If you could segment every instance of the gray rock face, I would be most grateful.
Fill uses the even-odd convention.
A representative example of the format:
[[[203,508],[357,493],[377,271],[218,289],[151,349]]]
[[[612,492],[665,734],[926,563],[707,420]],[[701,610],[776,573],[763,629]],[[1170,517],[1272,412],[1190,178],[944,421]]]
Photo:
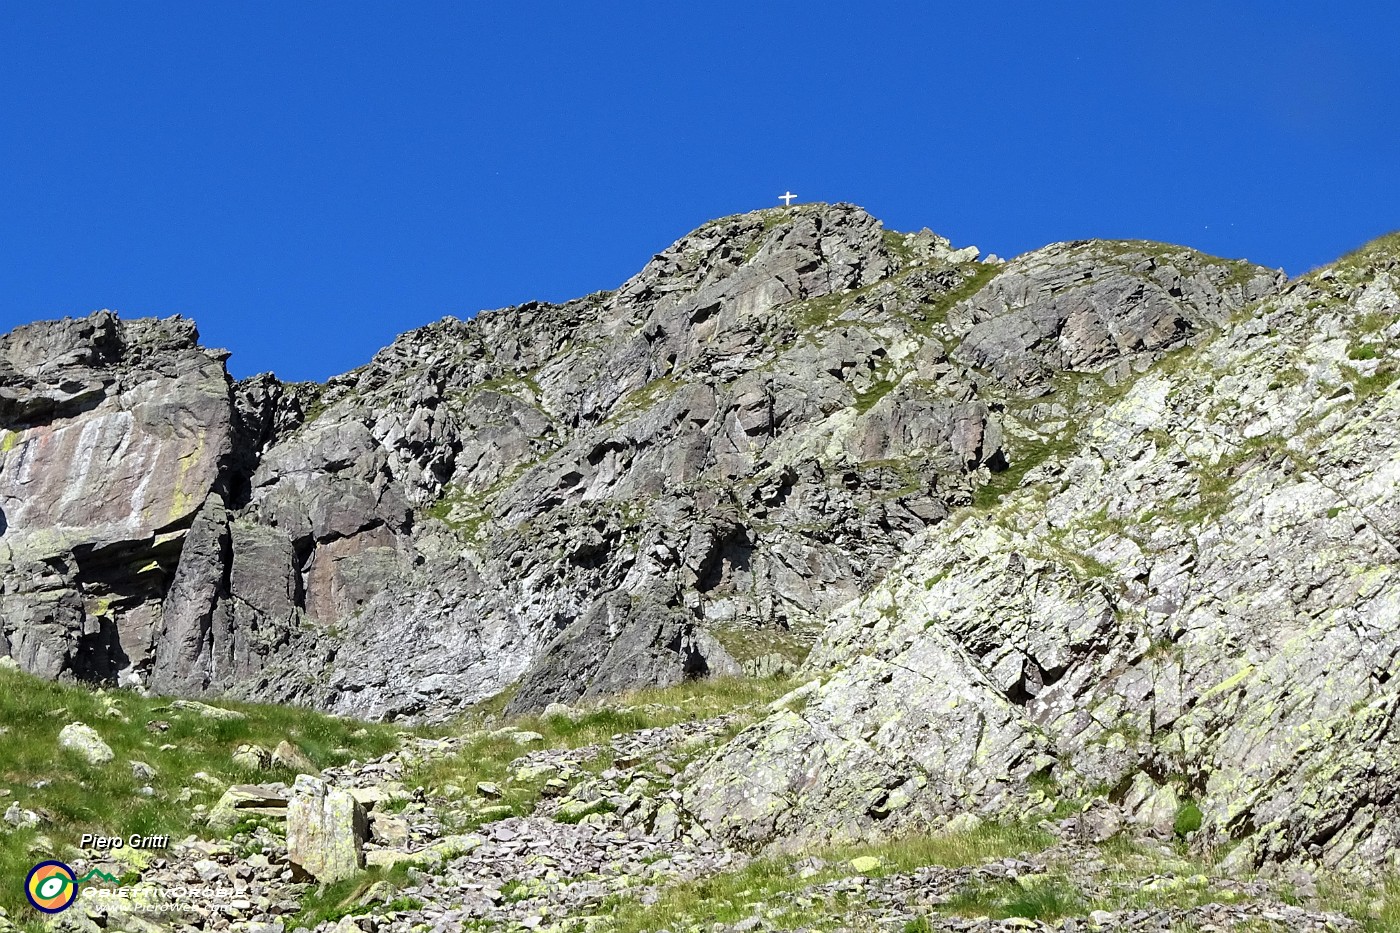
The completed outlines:
[[[178,563],[184,533],[208,496],[223,486],[233,446],[224,353],[199,348],[193,324],[183,320],[120,322],[110,312],[99,312],[85,320],[29,325],[0,338],[0,404],[5,432],[0,440],[0,616],[0,648],[16,656],[25,669],[44,675],[104,680],[150,663],[160,631],[160,605]]]
[[[917,535],[941,524],[1008,462],[1003,409],[1070,372],[1105,372],[1119,383],[1167,349],[1209,332],[1279,283],[1265,270],[1150,244],[1077,244],[1048,248],[1006,265],[983,263],[928,232],[898,236],[850,205],[813,205],[728,218],[706,225],[659,254],[620,289],[561,305],[532,304],[434,324],[403,336],[364,367],[317,387],[261,376],[235,384],[186,321],[119,321],[112,313],[21,328],[0,342],[0,503],[6,523],[0,538],[0,649],[46,677],[142,679],[161,692],[284,700],[370,717],[438,717],[514,685],[513,712],[691,676],[787,669],[841,606],[871,591]]]
[[[780,848],[815,838],[858,837],[973,811],[985,815],[1036,812],[1073,800],[1102,825],[1169,834],[1200,819],[1195,845],[1231,848],[1234,864],[1298,858],[1327,866],[1393,864],[1400,766],[1390,712],[1397,704],[1397,474],[1394,336],[1400,333],[1400,243],[1391,237],[1264,300],[1250,315],[1137,373],[1069,382],[1052,376],[1048,392],[1008,406],[1002,421],[1012,470],[984,489],[984,507],[920,533],[883,583],[839,612],[807,664],[824,682],[800,709],[777,711],[691,775],[686,803],[726,837]],[[1017,381],[1039,379],[1035,365],[1006,370]]]
[[[1095,370],[1137,354],[1178,344],[1188,337],[1223,325],[1231,312],[1272,293],[1279,284],[1279,275],[1260,268],[1216,259],[1190,250],[1140,242],[1087,241],[1049,246],[1012,261],[991,283],[949,316],[963,332],[955,355],[974,367],[992,372],[999,380],[1022,389],[1040,389],[1058,372]]]
[[[996,271],[930,234],[898,237],[852,206],[814,206],[735,217],[708,224],[664,251],[618,290],[559,306],[535,304],[434,324],[401,338],[361,369],[320,386],[281,383],[266,375],[235,384],[186,321],[119,321],[112,313],[18,329],[0,348],[4,425],[0,478],[3,650],[45,677],[142,679],[158,690],[189,696],[228,693],[378,717],[438,717],[516,683],[515,710],[694,676],[791,666],[767,640],[798,656],[833,610],[874,584],[908,538],[971,497],[979,469],[999,464],[1000,427],[972,372],[948,355],[955,344],[944,307]]]

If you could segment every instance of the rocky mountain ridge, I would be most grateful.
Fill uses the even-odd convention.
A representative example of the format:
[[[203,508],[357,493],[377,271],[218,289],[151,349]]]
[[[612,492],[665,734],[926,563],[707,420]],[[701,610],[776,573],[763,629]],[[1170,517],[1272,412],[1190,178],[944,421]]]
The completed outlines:
[[[994,407],[1061,368],[1103,366],[1172,345],[1276,286],[1273,274],[1177,250],[1175,266],[1124,246],[1101,256],[1093,243],[1052,247],[1002,268],[930,234],[893,235],[857,207],[814,205],[719,220],[678,241],[619,289],[559,306],[535,304],[432,325],[403,336],[361,369],[316,387],[263,376],[230,385],[220,352],[201,349],[190,321],[122,321],[111,314],[22,328],[4,339],[6,426],[0,484],[6,514],[5,649],[43,676],[143,677],[158,690],[189,695],[232,692],[373,716],[439,715],[520,682],[516,709],[698,674],[788,667],[831,612],[875,583],[909,537],[969,499],[981,478],[1005,465]]]
[[[1304,279],[1157,243],[1081,241],[985,263],[931,233],[895,234],[851,205],[807,205],[716,220],[675,243],[615,292],[441,321],[402,337],[362,368],[318,387],[261,376],[235,383],[186,321],[124,321],[109,313],[22,328],[0,340],[1,651],[43,677],[140,680],[165,693],[264,698],[375,718],[438,718],[511,688],[511,712],[715,673],[793,671],[813,680],[797,699],[741,734],[684,781],[685,811],[730,845],[781,849],[879,834],[971,813],[992,817],[1081,800],[1105,837],[1124,824],[1161,829],[1194,812],[1202,845],[1240,842],[1238,860],[1314,859],[1331,865],[1384,858],[1395,832],[1395,662],[1393,444],[1397,244],[1389,238]]]

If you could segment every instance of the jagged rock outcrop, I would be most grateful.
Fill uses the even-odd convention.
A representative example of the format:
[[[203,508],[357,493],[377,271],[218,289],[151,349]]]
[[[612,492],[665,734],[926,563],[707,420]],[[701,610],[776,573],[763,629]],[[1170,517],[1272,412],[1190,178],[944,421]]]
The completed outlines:
[[[1018,814],[1076,801],[1147,831],[1179,832],[1184,813],[1197,847],[1230,847],[1230,861],[1247,865],[1288,858],[1337,866],[1391,864],[1400,834],[1400,769],[1393,715],[1400,701],[1397,457],[1394,339],[1400,332],[1400,241],[1393,237],[1293,283],[1195,345],[1172,353],[1130,379],[1058,381],[1004,412],[1007,458],[1020,466],[986,490],[985,505],[915,536],[906,557],[874,591],[842,610],[807,663],[820,685],[808,698],[746,732],[690,779],[687,804],[722,834],[755,845],[791,846],[805,839],[863,836],[964,813]],[[1008,370],[1018,382],[1052,365],[1050,350]]]
[[[180,319],[121,322],[107,311],[82,320],[29,325],[0,338],[0,377],[4,432],[0,442],[0,649],[37,674],[102,680],[151,662],[159,636],[161,602],[175,573],[184,534],[208,496],[222,489],[232,452],[232,429],[223,352],[199,348],[193,323]]]
[[[4,339],[0,388],[6,429],[2,458],[4,649],[45,676],[145,678],[155,689],[180,694],[233,693],[379,717],[439,716],[514,685],[513,711],[689,676],[789,667],[833,612],[877,583],[911,537],[941,522],[995,472],[1007,468],[1000,408],[1067,371],[1109,370],[1118,378],[1267,293],[1276,279],[1260,268],[1147,245],[1082,243],[1048,248],[1004,266],[929,234],[894,235],[857,207],[816,205],[721,219],[680,240],[619,289],[559,306],[535,304],[434,324],[402,337],[361,369],[319,386],[281,383],[269,375],[233,383],[187,321],[121,321],[109,313],[22,328]]]
[[[877,581],[907,538],[970,497],[980,471],[1000,467],[1000,428],[974,374],[934,338],[946,303],[997,269],[929,234],[899,237],[853,206],[815,206],[734,217],[707,225],[660,254],[622,288],[559,306],[535,304],[435,324],[402,337],[363,368],[320,386],[281,383],[267,375],[232,384],[217,352],[201,351],[189,322],[119,321],[113,314],[24,328],[5,339],[6,431],[0,485],[7,517],[4,645],[25,667],[48,675],[107,680],[123,672],[185,696],[220,692],[298,702],[369,716],[440,715],[518,683],[514,710],[696,675],[788,666],[833,610]],[[777,633],[789,657],[755,648],[755,632]]]

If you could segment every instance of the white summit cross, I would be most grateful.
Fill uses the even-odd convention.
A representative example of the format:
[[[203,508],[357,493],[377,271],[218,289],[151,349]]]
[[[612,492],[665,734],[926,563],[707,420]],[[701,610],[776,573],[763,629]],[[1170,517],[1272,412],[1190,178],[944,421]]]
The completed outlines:
[[[779,197],[779,199],[784,201],[784,206],[790,206],[791,201],[797,197],[797,196],[789,191]]]

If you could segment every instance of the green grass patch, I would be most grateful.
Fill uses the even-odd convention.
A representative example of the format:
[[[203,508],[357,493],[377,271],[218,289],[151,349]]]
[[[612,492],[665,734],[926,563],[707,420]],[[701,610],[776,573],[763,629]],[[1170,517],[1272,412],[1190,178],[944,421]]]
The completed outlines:
[[[648,410],[658,401],[673,394],[682,384],[679,379],[668,375],[653,380],[628,394],[620,403],[614,406],[610,421],[617,417]]]
[[[848,862],[855,857],[870,856],[879,860],[879,867],[864,874],[875,876],[904,873],[926,865],[961,867],[1047,848],[1054,839],[1039,829],[1018,825],[987,824],[968,832],[938,836],[911,835],[874,844],[825,847],[808,852],[826,861],[829,867],[806,879],[801,878],[793,866],[800,856],[758,859],[741,869],[675,885],[664,891],[656,903],[648,906],[631,897],[614,896],[598,910],[610,921],[605,928],[611,933],[641,933],[657,929],[683,927],[689,922],[735,922],[751,915],[759,903],[770,904],[804,888],[856,874]]]
[[[393,899],[386,903],[362,903],[370,888],[384,881],[398,889],[409,883],[408,866],[399,865],[389,869],[373,867],[354,877],[337,882],[317,885],[311,889],[303,899],[300,910],[287,925],[288,930],[311,929],[324,922],[335,922],[344,917],[373,912],[377,914],[395,910],[411,910],[424,906],[417,899],[402,897]]]
[[[1050,922],[1086,913],[1086,904],[1080,893],[1064,878],[1040,875],[1027,875],[1012,881],[1001,881],[971,885],[956,894],[939,909],[942,913],[968,917],[986,916],[994,919],[1021,918]]]
[[[898,379],[881,378],[864,391],[856,394],[854,408],[859,415],[867,412],[892,391],[898,385]]]
[[[295,779],[295,774],[281,770],[255,771],[235,764],[230,757],[240,744],[258,744],[271,749],[284,739],[298,745],[320,768],[378,757],[398,744],[396,728],[336,718],[301,708],[216,701],[210,704],[242,712],[244,719],[219,720],[172,708],[167,697],[144,698],[129,691],[96,692],[86,687],[49,682],[17,671],[0,669],[0,787],[10,792],[0,799],[0,811],[13,803],[40,814],[45,821],[34,829],[0,834],[0,874],[20,880],[41,856],[71,858],[83,832],[105,835],[166,834],[178,839],[194,831],[209,832],[192,821],[194,805],[212,805],[230,783]],[[115,753],[114,761],[98,765],[58,745],[59,730],[77,720],[95,729]],[[16,918],[34,917],[19,883],[0,885],[0,904]],[[157,770],[154,778],[135,777],[131,762],[142,761]],[[166,732],[147,729],[154,721],[170,724]],[[199,771],[211,776],[209,783],[194,777]],[[151,797],[140,793],[145,784],[153,788]]]
[[[1195,504],[1180,515],[1181,520],[1189,524],[1199,524],[1220,518],[1228,510],[1233,499],[1234,478],[1231,474],[1234,464],[1224,458],[1214,466],[1202,465],[1196,469],[1198,485]]]
[[[507,370],[501,375],[468,387],[458,396],[459,400],[484,391],[490,391],[520,397],[522,388],[528,391],[537,398],[541,393],[541,389],[532,372],[520,374]],[[532,400],[526,399],[527,403],[534,404]]]
[[[1096,558],[1069,543],[1069,529],[1056,529],[1032,549],[1041,552],[1038,556],[1059,564],[1080,580],[1101,580],[1113,577],[1113,569]],[[1121,532],[1117,524],[1107,520],[1105,508],[1096,515],[1081,521],[1081,526],[1091,528],[1101,539]]]
[[[772,231],[789,223],[794,209],[785,207],[783,208],[771,208],[760,212],[762,216],[762,223],[761,228],[753,232],[749,241],[744,248],[742,262],[747,263],[754,258],[768,239],[767,234]]]
[[[803,663],[811,648],[811,639],[799,637],[786,630],[774,629],[763,629],[746,626],[718,626],[709,632],[732,657],[742,665],[768,655],[778,655],[795,667]]]
[[[905,239],[906,234],[885,228],[882,233],[882,238],[885,248],[896,260],[901,267],[907,266],[914,260],[913,250],[906,244]]]
[[[1397,933],[1400,929],[1400,878],[1392,874],[1375,884],[1363,886],[1345,876],[1320,879],[1318,885],[1318,901],[1321,908],[1344,914],[1357,921],[1367,933]]]
[[[819,297],[806,299],[792,305],[792,321],[798,332],[806,332],[831,326],[846,309],[850,298],[850,294],[832,293]]]
[[[1358,276],[1369,276],[1370,270],[1400,262],[1400,231],[1395,231],[1372,240],[1359,248],[1344,255],[1330,266],[1309,275],[1315,277],[1330,269],[1337,276],[1348,282],[1355,281]]]
[[[300,399],[305,399],[302,424],[307,425],[312,423],[322,416],[333,404],[332,400],[327,398],[327,387],[317,383],[309,382],[291,383],[286,386],[292,394]]]
[[[985,510],[994,507],[1007,495],[1019,488],[1026,475],[1033,469],[1053,459],[1061,459],[1071,456],[1077,449],[1075,431],[1067,429],[1057,436],[1018,443],[1005,449],[1008,465],[1005,470],[992,474],[988,482],[977,488],[973,497],[973,507]]]
[[[450,485],[444,488],[438,500],[418,510],[418,515],[439,520],[465,540],[473,540],[479,537],[482,531],[493,517],[484,506],[489,503],[501,492],[517,480],[534,465],[535,461],[524,461],[505,473],[483,490],[471,490],[458,485]]]
[[[1400,375],[1400,372],[1387,365],[1382,365],[1369,375],[1364,375],[1352,367],[1342,365],[1342,370],[1357,402],[1365,402],[1385,393]]]
[[[1364,335],[1378,335],[1395,320],[1391,314],[1373,311],[1358,315],[1354,320],[1354,324],[1358,332]]]
[[[437,501],[419,509],[419,515],[440,521],[464,540],[475,540],[492,516],[481,506],[488,501],[491,491],[496,491],[496,485],[488,492],[473,492],[456,485],[449,485],[443,489]]]
[[[1211,879],[1212,864],[1189,856],[1181,845],[1167,851],[1120,835],[1094,848],[1095,856],[1103,861],[1103,870],[1094,880],[1105,889],[1092,896],[1074,886],[1072,866],[1052,860],[1045,874],[968,885],[941,908],[942,913],[968,917],[985,916],[995,919],[1018,917],[1052,923],[1069,916],[1083,917],[1096,910],[1115,911],[1187,909],[1214,902],[1230,902],[1236,898],[1231,892],[1218,892]],[[1145,885],[1143,878],[1155,879]]]
[[[1001,270],[1000,266],[987,263],[972,263],[967,275],[953,288],[925,304],[921,309],[924,317],[924,326],[920,329],[926,332],[929,327],[946,321],[947,313],[957,304],[973,296],[989,283]]]
[[[608,698],[593,709],[585,709],[572,718],[561,716],[520,718],[520,727],[542,732],[549,747],[572,747],[606,741],[615,733],[640,729],[661,727],[743,711],[755,712],[796,686],[792,680],[785,678],[764,678],[719,677],[689,680],[675,686],[638,690]]]
[[[1035,826],[1012,823],[1002,824],[988,822],[973,830],[942,835],[923,835],[913,834],[868,845],[848,845],[826,851],[823,857],[835,861],[845,861],[860,856],[872,856],[881,860],[881,867],[867,874],[878,876],[910,872],[919,867],[933,865],[956,868],[980,864],[992,860],[1041,851],[1054,843],[1053,837]]]
[[[474,540],[491,518],[486,512],[464,507],[466,501],[454,491],[450,491],[437,501],[422,509],[422,514],[427,517],[438,520],[467,540]]]
[[[479,701],[470,708],[465,717],[465,721],[472,723],[474,727],[478,727],[482,724],[494,723],[503,716],[505,711],[518,692],[520,685],[517,681],[491,697]]]
[[[478,807],[461,805],[450,808],[452,819],[447,827],[452,832],[463,832],[509,816],[524,816],[533,813],[543,793],[548,775],[515,780],[511,764],[532,749],[542,747],[538,742],[523,746],[507,735],[494,737],[483,732],[453,755],[433,760],[405,773],[405,784],[423,786],[435,797],[477,799]],[[601,754],[588,763],[588,770],[600,771],[611,764],[611,755]],[[477,786],[483,782],[495,785],[500,792],[487,798],[478,796]],[[553,747],[574,747],[556,734]]]
[[[1267,274],[1267,270],[1261,270],[1249,261],[1216,256],[1176,245],[1146,240],[1107,240],[1094,242],[1092,248],[1100,256],[1130,267],[1137,260],[1150,257],[1160,263],[1185,270],[1200,266],[1216,271],[1218,276],[1215,286],[1220,289],[1245,285],[1261,274]]]

